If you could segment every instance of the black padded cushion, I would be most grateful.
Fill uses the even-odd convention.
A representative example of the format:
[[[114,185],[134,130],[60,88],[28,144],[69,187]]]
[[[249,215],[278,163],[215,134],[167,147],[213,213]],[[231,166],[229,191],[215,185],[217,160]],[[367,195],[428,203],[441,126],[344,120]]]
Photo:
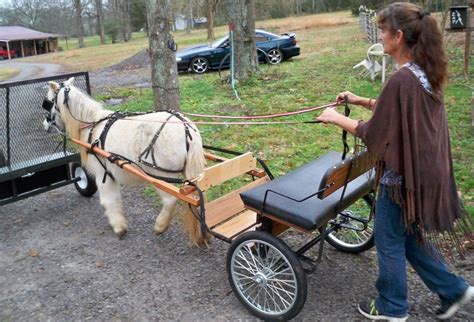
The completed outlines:
[[[241,198],[245,205],[260,211],[262,210],[266,190],[272,190],[297,200],[303,199],[317,192],[319,188],[321,179],[329,168],[341,162],[341,154],[331,150],[330,152],[319,158],[293,171],[264,184],[240,193]],[[265,208],[265,213],[272,215],[294,225],[301,227],[306,230],[313,230],[322,226],[329,220],[336,216],[336,207],[339,202],[343,188],[341,188],[321,201],[316,195],[302,202],[297,202],[276,194],[269,192],[267,196]],[[368,174],[364,174],[353,180],[348,185],[341,204],[339,206],[339,211],[346,208],[369,192],[373,186],[374,175],[369,179]]]

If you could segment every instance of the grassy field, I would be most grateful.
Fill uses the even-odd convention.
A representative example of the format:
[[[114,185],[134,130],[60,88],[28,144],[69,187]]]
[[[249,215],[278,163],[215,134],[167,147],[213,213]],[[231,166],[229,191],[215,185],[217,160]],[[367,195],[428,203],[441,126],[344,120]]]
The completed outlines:
[[[5,67],[0,67],[0,81],[2,81],[13,77],[17,75],[17,74],[21,71],[15,68]]]
[[[236,100],[228,82],[221,80],[216,72],[203,75],[180,75],[181,109],[186,112],[214,114],[263,114],[294,110],[309,106],[325,104],[334,101],[337,92],[349,90],[360,95],[376,98],[382,87],[379,79],[373,82],[359,76],[351,67],[364,58],[369,45],[360,31],[357,20],[347,12],[290,18],[257,22],[257,26],[278,32],[295,31],[301,50],[300,56],[277,66],[261,65],[261,73],[248,83],[237,88],[241,101]],[[242,151],[253,151],[260,157],[266,160],[274,173],[280,175],[309,161],[331,149],[341,150],[341,132],[337,127],[315,124],[302,124],[279,126],[200,126],[206,144]],[[465,204],[474,218],[474,141],[471,117],[473,83],[465,80],[462,73],[462,39],[451,36],[448,43],[449,47],[451,78],[445,95],[446,105],[449,120],[456,179]],[[137,37],[128,43],[100,46],[35,57],[35,61],[59,62],[69,68],[95,69],[115,63],[146,47],[148,39]],[[127,99],[118,109],[132,111],[146,111],[152,108],[152,95],[149,89],[117,88],[105,93],[100,93],[96,98],[103,99],[121,97]],[[174,36],[180,48],[197,43],[206,42],[204,29],[190,34],[178,33]],[[352,116],[357,119],[368,118],[368,112],[354,106]],[[287,120],[311,120],[315,114],[293,117]],[[215,35],[223,35],[227,27],[218,27]],[[474,68],[471,61],[471,80]]]

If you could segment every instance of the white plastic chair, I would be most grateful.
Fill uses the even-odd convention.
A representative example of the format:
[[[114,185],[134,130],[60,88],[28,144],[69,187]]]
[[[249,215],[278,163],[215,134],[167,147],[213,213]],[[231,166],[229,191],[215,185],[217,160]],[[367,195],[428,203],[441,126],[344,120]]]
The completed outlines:
[[[387,56],[384,52],[383,45],[379,43],[376,43],[369,47],[367,54],[367,58],[355,65],[353,69],[363,66],[366,70],[365,75],[370,75],[372,81],[375,80],[375,76],[382,71],[382,83],[386,82],[385,81],[386,55]],[[382,65],[378,61],[379,56],[382,59]]]

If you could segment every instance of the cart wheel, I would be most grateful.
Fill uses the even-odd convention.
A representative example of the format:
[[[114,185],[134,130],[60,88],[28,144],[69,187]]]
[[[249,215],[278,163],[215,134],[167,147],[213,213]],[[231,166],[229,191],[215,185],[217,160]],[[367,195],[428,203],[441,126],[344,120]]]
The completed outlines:
[[[344,226],[339,229],[326,236],[327,242],[338,250],[343,252],[356,254],[366,251],[374,246],[374,215],[370,216],[374,199],[372,194],[367,194],[342,212],[335,219],[329,222],[333,225],[337,222]],[[351,216],[352,218],[348,217],[347,215]]]
[[[81,195],[88,197],[92,196],[97,190],[97,186],[93,177],[87,173],[83,167],[78,163],[74,162],[71,166],[71,171],[73,178],[79,177],[81,179],[73,184]]]
[[[306,300],[307,292],[306,276],[302,266],[296,255],[284,242],[268,233],[259,231],[245,233],[235,239],[231,245],[227,255],[227,268],[228,278],[234,293],[246,308],[254,315],[264,320],[288,320],[296,316],[302,308]]]

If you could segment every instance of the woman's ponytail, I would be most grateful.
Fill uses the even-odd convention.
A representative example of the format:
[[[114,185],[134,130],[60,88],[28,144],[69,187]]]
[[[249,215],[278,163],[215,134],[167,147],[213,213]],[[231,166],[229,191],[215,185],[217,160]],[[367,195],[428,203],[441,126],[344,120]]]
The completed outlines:
[[[448,62],[443,43],[443,37],[437,23],[436,19],[430,15],[421,15],[419,22],[419,32],[418,39],[412,48],[413,61],[422,68],[425,72],[432,87],[435,92],[440,93],[444,91],[445,84],[447,80],[447,68]]]

